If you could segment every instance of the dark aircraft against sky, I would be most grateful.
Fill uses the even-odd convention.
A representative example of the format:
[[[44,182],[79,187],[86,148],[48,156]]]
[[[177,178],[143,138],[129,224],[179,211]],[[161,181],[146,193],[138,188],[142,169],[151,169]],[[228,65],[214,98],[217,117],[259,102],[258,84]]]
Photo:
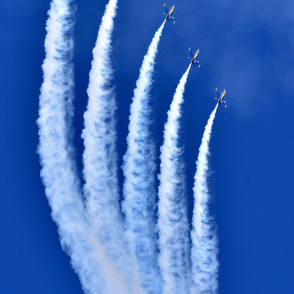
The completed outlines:
[[[225,108],[227,107],[226,103],[227,102],[223,100],[224,97],[226,93],[226,89],[224,89],[221,93],[221,94],[218,93],[217,88],[215,90],[218,97],[216,97],[214,98],[219,100],[217,102],[221,108],[222,104],[225,104]]]
[[[174,5],[168,10],[167,11],[166,5],[165,3],[164,6],[166,11],[167,12],[162,14],[165,14],[165,19],[169,22],[171,20],[172,20],[174,25],[175,22],[174,17],[172,15],[173,11],[174,13],[175,5]]]
[[[192,56],[187,58],[190,59],[191,57],[191,63],[193,66],[194,67],[195,67],[195,63],[199,65],[197,66],[200,67],[200,64],[198,60],[197,61],[198,54],[199,56],[200,49],[196,49],[198,50],[193,53],[195,54],[192,54],[191,49],[190,47],[189,50],[191,55]]]

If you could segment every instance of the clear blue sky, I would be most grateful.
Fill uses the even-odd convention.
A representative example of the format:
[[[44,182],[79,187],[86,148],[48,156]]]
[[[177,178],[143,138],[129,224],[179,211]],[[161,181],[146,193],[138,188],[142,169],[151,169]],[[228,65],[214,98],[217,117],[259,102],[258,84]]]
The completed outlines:
[[[227,88],[228,108],[218,110],[212,134],[210,163],[211,169],[209,185],[212,196],[212,211],[218,226],[220,271],[219,294],[294,293],[294,196],[294,155],[293,111],[294,107],[294,2],[290,0],[278,1],[270,0],[224,1],[182,0],[175,2],[167,2],[167,7],[176,4],[176,25],[166,25],[159,47],[152,92],[156,130],[154,136],[159,147],[162,142],[162,132],[168,108],[178,81],[188,66],[188,48],[200,49],[199,57],[201,68],[192,70],[186,87],[183,123],[183,138],[186,148],[185,156],[190,200],[197,155],[205,124],[215,104],[214,88]],[[35,294],[82,293],[78,279],[69,265],[69,259],[61,249],[55,225],[50,216],[50,211],[39,175],[40,170],[39,161],[36,151],[38,140],[36,121],[38,114],[38,98],[42,81],[41,65],[45,55],[44,51],[45,25],[50,1],[26,0],[13,0],[0,3],[0,81],[1,87],[0,110],[0,274],[1,280],[0,293],[26,293]],[[118,137],[120,158],[124,153],[130,103],[141,62],[154,33],[163,21],[163,1],[131,1],[120,1],[113,39],[113,65],[115,69],[114,80],[118,103]],[[75,143],[78,153],[78,164],[81,169],[82,143],[80,136],[83,125],[83,114],[87,101],[86,91],[94,44],[101,19],[107,1],[84,0],[78,2],[75,36],[76,113],[74,126],[76,131]]]

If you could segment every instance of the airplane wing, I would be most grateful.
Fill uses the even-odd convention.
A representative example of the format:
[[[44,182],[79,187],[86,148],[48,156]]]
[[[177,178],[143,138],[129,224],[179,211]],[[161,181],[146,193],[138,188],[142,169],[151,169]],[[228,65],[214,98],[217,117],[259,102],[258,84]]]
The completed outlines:
[[[191,51],[191,48],[187,49],[189,50],[192,60],[194,56]],[[187,58],[190,59],[190,57]]]

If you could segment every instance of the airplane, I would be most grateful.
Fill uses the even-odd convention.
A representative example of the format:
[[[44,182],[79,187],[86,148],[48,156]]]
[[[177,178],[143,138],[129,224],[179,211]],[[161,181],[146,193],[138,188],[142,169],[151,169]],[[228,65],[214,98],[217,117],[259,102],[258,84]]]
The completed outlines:
[[[200,67],[200,64],[198,60],[196,60],[198,57],[200,50],[201,49],[199,49],[192,54],[191,49],[190,47],[189,49],[191,56],[191,63],[193,66],[194,67],[195,67],[195,63],[199,65],[197,66]],[[187,58],[190,59],[190,57]]]
[[[173,25],[175,22],[174,17],[172,15],[173,11],[174,13],[175,5],[174,5],[168,10],[167,11],[166,5],[165,3],[164,5],[166,12],[167,13],[162,13],[165,15],[165,19],[169,22],[169,20],[173,20]]]
[[[226,93],[226,89],[224,89],[221,93],[221,94],[218,93],[217,88],[215,90],[218,97],[216,97],[214,98],[219,100],[217,102],[221,108],[222,104],[225,104],[225,108],[227,107],[226,103],[227,102],[223,100],[224,97]]]

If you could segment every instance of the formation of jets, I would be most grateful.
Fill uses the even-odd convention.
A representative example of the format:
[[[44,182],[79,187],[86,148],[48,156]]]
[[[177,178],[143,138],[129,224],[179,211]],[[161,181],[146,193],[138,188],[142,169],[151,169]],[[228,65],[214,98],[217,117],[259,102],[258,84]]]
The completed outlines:
[[[198,66],[199,68],[200,66],[200,64],[198,60],[196,60],[199,54],[200,50],[201,49],[199,49],[192,54],[191,49],[190,47],[189,49],[191,56],[191,66],[192,64],[194,68],[195,66],[195,62]],[[190,57],[187,58],[190,59]]]
[[[227,106],[226,103],[227,102],[223,100],[224,97],[226,93],[226,89],[224,89],[221,93],[221,94],[218,93],[217,88],[215,90],[218,97],[216,97],[214,98],[219,100],[217,102],[221,108],[222,105],[224,105],[226,109]]]
[[[217,96],[215,99],[218,99],[217,102],[220,107],[223,105],[224,105],[225,109],[227,106],[226,101],[223,100],[224,97],[226,93],[226,89],[225,89],[219,94],[216,87],[216,89],[215,89]],[[200,67],[200,64],[198,60],[197,60],[200,50],[201,49],[197,49],[192,55],[191,48],[189,48],[189,50],[191,55],[192,56],[187,58],[190,59],[191,57],[191,62],[190,62],[193,67],[195,67],[195,64],[199,66],[197,67]],[[169,22],[170,20],[173,21],[173,25],[175,22],[174,18],[172,15],[174,11],[175,7],[175,5],[172,6],[169,10],[166,8],[166,4],[164,4],[164,5],[166,12],[167,13],[162,13],[165,15],[165,19]]]
[[[174,13],[175,5],[174,5],[168,10],[167,11],[166,5],[165,3],[164,6],[166,11],[167,12],[162,14],[165,14],[165,19],[169,22],[171,20],[172,20],[174,25],[175,22],[174,17],[172,15],[173,11]]]

